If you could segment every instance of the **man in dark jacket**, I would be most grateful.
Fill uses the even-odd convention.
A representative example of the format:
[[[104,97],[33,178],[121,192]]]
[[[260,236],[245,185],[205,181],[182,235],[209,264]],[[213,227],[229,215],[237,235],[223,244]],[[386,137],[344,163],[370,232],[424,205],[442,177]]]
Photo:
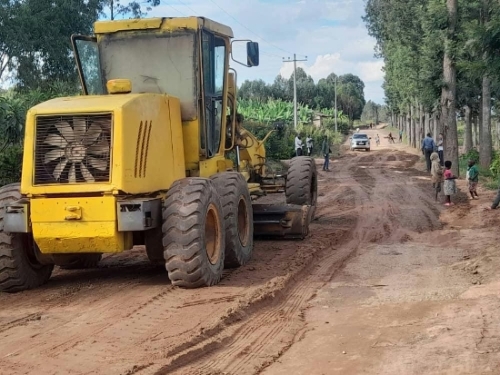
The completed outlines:
[[[422,152],[424,155],[426,160],[427,170],[430,174],[431,168],[431,161],[430,157],[432,153],[433,153],[436,146],[434,141],[430,133],[427,133],[427,136],[423,139],[422,144]]]

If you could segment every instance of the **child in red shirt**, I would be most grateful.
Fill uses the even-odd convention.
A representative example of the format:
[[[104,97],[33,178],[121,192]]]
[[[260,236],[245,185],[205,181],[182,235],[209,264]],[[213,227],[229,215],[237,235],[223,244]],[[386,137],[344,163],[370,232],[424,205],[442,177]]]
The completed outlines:
[[[451,195],[455,195],[457,191],[456,187],[456,183],[455,181],[457,177],[453,175],[452,171],[451,170],[452,162],[450,161],[445,161],[445,169],[443,177],[444,177],[444,184],[443,189],[444,194],[446,197],[446,201],[445,206],[450,206],[454,204],[451,201]]]

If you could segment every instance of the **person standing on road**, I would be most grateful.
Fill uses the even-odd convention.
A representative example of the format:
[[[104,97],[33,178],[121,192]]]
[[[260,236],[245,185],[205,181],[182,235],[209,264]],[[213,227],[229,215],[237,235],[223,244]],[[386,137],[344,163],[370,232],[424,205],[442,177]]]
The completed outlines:
[[[399,132],[399,142],[402,143],[403,132],[401,129]]]
[[[329,171],[329,154],[331,153],[330,144],[329,146],[328,136],[325,135],[324,138],[322,145],[322,150],[321,148],[322,153],[324,156],[324,160],[323,171]]]
[[[499,186],[496,197],[495,198],[491,206],[486,208],[488,210],[494,210],[498,208],[500,204],[500,186]]]
[[[451,170],[452,162],[450,161],[445,161],[444,182],[444,194],[446,197],[446,201],[445,206],[450,206],[454,204],[451,201],[451,196],[455,194],[456,194],[457,190],[456,189],[456,183],[455,181],[457,177],[453,175],[452,171]]]
[[[313,147],[313,140],[311,136],[312,135],[308,135],[308,137],[306,139],[306,144],[308,156],[310,156],[312,155]]]
[[[296,156],[302,156],[302,151],[303,145],[300,134],[297,134],[296,138],[295,136],[295,146]]]
[[[441,191],[441,187],[443,178],[443,171],[441,166],[438,154],[439,153],[433,152],[430,157],[430,158],[432,162],[431,169],[431,179],[435,193],[435,201],[439,200],[438,199],[438,195]]]
[[[443,135],[441,132],[438,137],[438,143],[437,145],[438,153],[441,165],[442,167],[444,164],[444,140]]]
[[[468,185],[470,194],[472,199],[478,198],[477,189],[479,175],[479,171],[473,160],[469,160],[468,164],[467,175]]]
[[[378,134],[377,134],[375,139],[376,141],[376,145],[379,146],[380,146],[380,138]]]
[[[435,147],[435,143],[430,133],[427,133],[427,136],[423,139],[422,144],[422,152],[425,157],[426,161],[427,171],[429,174],[431,171],[431,161],[430,157],[431,155],[434,151]]]

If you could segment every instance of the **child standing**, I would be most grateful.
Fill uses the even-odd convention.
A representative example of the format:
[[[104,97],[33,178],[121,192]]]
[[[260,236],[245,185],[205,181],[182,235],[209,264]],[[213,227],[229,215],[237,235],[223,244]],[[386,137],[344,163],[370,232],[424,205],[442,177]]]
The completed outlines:
[[[474,160],[469,160],[468,164],[467,175],[469,191],[472,199],[478,198],[477,189],[479,175],[479,171],[476,165]]]
[[[451,195],[452,195],[456,194],[457,190],[456,189],[456,183],[455,181],[457,177],[453,175],[452,171],[451,170],[452,162],[448,160],[449,161],[445,161],[444,182],[444,194],[446,197],[446,201],[445,206],[450,206],[454,204],[451,201]]]
[[[433,152],[430,157],[431,163],[431,178],[433,185],[434,190],[435,188],[435,199],[437,202],[438,198],[438,195],[441,191],[441,186],[443,178],[443,171],[441,166],[439,157],[438,153],[434,152]]]
[[[380,138],[378,134],[376,136],[376,145],[379,146],[380,146]]]

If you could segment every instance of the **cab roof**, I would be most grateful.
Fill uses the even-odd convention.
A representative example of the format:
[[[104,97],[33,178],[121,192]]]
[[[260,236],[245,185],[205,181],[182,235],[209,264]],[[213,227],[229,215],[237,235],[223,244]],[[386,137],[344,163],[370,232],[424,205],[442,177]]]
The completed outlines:
[[[213,32],[219,34],[232,38],[234,37],[232,29],[229,27],[203,17],[165,17],[161,18],[130,19],[124,20],[102,21],[95,22],[94,29],[95,34],[106,34],[124,31],[143,30],[162,30],[166,31],[187,30],[198,30],[203,28]]]

